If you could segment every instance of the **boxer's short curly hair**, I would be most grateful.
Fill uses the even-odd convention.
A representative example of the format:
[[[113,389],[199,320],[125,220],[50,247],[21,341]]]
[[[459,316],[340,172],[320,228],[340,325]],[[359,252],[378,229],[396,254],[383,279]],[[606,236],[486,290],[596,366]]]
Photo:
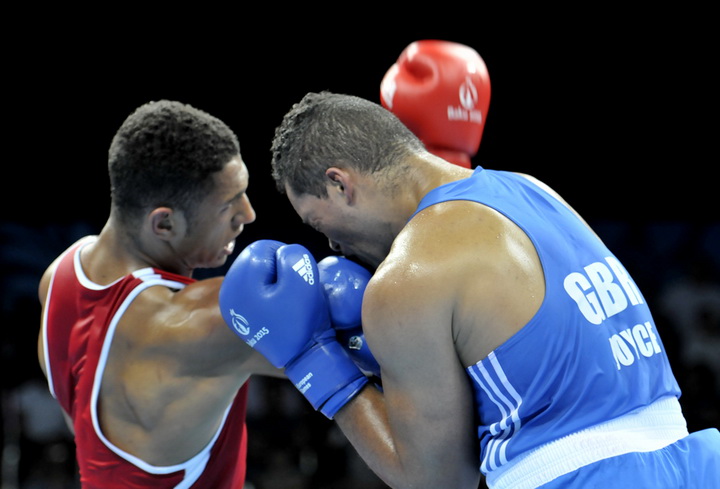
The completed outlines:
[[[123,123],[113,138],[109,151],[108,167],[111,186],[112,205],[119,218],[127,224],[136,220],[149,210],[162,206],[178,209],[186,213],[192,222],[194,208],[213,188],[212,174],[222,170],[231,159],[240,154],[239,139],[226,124],[217,118],[192,106],[175,101],[161,100],[147,103],[136,109]]]

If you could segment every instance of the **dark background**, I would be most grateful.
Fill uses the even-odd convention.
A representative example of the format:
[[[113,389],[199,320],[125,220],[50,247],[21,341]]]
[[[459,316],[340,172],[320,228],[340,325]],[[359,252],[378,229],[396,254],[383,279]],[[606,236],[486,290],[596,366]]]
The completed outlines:
[[[696,257],[717,283],[720,263],[720,223],[717,200],[717,27],[712,14],[689,5],[680,10],[632,8],[607,4],[577,8],[509,6],[503,13],[480,2],[462,5],[444,3],[407,11],[387,5],[334,4],[329,10],[309,5],[304,10],[273,4],[258,7],[194,5],[160,13],[129,5],[107,5],[106,11],[12,7],[6,11],[3,36],[3,145],[5,153],[0,205],[2,340],[4,446],[27,445],[25,460],[48,462],[51,458],[41,441],[28,440],[15,422],[23,416],[13,394],[39,376],[35,348],[40,314],[35,289],[44,267],[79,235],[99,232],[110,210],[106,156],[114,132],[135,108],[149,100],[174,99],[193,105],[223,119],[238,134],[243,157],[251,173],[249,195],[259,217],[239,238],[237,249],[261,237],[306,244],[319,258],[329,253],[325,239],[301,224],[284,197],[275,190],[269,168],[271,138],[284,113],[308,91],[328,90],[357,95],[379,102],[379,84],[384,74],[408,43],[420,39],[446,39],[470,45],[482,55],[491,76],[492,96],[482,143],[474,165],[532,173],[556,189],[593,225],[630,270],[652,306],[670,281],[684,275]],[[717,408],[696,410],[681,354],[682,332],[667,326],[663,339],[686,392],[686,410],[695,430],[718,420]],[[4,466],[4,482],[59,467],[57,460],[40,468]],[[259,432],[277,424],[275,420],[254,419]],[[250,452],[263,458],[272,446]],[[287,442],[285,431],[278,436],[278,447]],[[313,412],[307,419],[322,423]],[[288,426],[299,425],[291,415]]]
[[[248,228],[248,234],[272,234],[295,219],[269,179],[270,139],[283,114],[308,91],[329,90],[348,93],[379,101],[379,82],[407,43],[422,38],[448,39],[473,46],[486,61],[492,82],[492,96],[482,147],[474,162],[485,166],[531,172],[556,188],[589,219],[640,220],[669,219],[703,219],[715,216],[710,197],[715,186],[710,177],[718,157],[710,141],[717,129],[716,78],[717,52],[707,12],[610,9],[520,11],[501,15],[475,7],[473,11],[415,12],[415,20],[402,16],[322,13],[276,19],[219,11],[211,24],[208,14],[187,12],[181,19],[136,16],[131,22],[82,21],[82,15],[68,23],[47,18],[28,24],[21,47],[6,45],[4,65],[6,116],[5,144],[12,152],[6,164],[2,219],[36,223],[85,220],[99,227],[108,212],[107,150],[115,130],[133,109],[150,100],[169,98],[189,103],[220,117],[236,131],[252,177],[250,195],[258,210],[258,222]]]

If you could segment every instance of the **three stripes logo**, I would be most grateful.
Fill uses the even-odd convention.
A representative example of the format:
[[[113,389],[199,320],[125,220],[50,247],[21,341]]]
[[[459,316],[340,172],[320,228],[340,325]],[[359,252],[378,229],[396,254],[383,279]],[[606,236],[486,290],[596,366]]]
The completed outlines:
[[[303,254],[302,258],[301,258],[292,266],[293,270],[297,272],[308,284],[313,285],[315,282],[313,267],[309,257],[307,254]]]

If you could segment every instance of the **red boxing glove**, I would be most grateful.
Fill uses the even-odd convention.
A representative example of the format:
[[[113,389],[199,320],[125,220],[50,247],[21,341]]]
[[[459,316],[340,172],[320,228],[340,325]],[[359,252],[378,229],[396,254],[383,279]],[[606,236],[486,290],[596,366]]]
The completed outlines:
[[[420,138],[430,152],[453,163],[471,169],[471,159],[478,152],[490,101],[490,79],[485,63],[475,50],[463,44],[439,40],[419,40],[408,45],[402,52],[397,62],[390,67],[380,85],[381,104],[396,115],[404,124]]]

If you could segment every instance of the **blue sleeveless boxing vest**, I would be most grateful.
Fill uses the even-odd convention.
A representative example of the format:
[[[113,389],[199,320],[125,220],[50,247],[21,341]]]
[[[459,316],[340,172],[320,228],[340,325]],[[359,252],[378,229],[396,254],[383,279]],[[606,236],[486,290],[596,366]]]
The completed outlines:
[[[521,228],[534,244],[545,274],[546,293],[540,309],[525,326],[485,358],[466,368],[475,392],[481,460],[480,469],[486,475],[509,465],[541,446],[641,410],[669,396],[672,410],[672,441],[682,435],[684,421],[676,405],[680,392],[647,303],[628,272],[613,254],[578,217],[563,204],[527,179],[517,174],[477,167],[471,177],[435,188],[422,199],[415,214],[432,205],[451,200],[475,201],[497,210]],[[599,437],[587,435],[590,444]]]

